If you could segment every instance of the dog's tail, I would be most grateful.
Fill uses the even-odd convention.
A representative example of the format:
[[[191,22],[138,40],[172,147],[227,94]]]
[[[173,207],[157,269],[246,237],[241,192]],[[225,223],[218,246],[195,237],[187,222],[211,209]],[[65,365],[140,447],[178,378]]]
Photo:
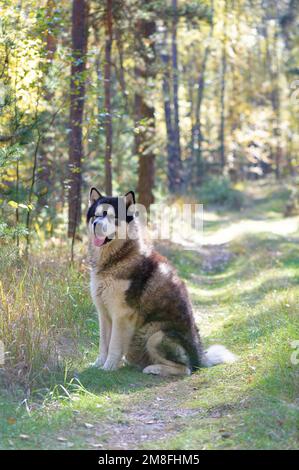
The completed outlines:
[[[231,352],[223,346],[221,345],[214,345],[210,347],[203,353],[201,360],[201,366],[206,367],[211,367],[219,364],[226,363],[232,363],[236,361],[237,357]]]

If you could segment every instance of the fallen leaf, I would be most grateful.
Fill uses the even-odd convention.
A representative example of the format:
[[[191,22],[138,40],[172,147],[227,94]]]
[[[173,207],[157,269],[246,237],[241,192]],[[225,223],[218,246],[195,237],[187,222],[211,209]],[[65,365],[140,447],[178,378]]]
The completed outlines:
[[[15,424],[16,423],[16,419],[12,417],[8,417],[10,418],[7,418],[7,423],[11,425]]]

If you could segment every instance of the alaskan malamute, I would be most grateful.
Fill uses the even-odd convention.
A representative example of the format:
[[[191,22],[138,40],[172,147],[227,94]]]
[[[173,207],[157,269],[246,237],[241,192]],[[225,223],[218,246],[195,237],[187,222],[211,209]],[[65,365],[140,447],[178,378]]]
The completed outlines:
[[[134,215],[135,196],[132,191],[121,197],[104,197],[93,187],[90,192],[89,209],[87,215],[89,238],[89,251],[91,266],[91,294],[99,315],[100,329],[100,351],[94,366],[113,371],[122,365],[123,360],[142,369],[144,373],[162,375],[188,375],[201,366],[210,366],[234,360],[234,355],[222,346],[213,346],[204,352],[194,319],[191,304],[186,287],[166,258],[154,251],[151,245],[145,238]]]

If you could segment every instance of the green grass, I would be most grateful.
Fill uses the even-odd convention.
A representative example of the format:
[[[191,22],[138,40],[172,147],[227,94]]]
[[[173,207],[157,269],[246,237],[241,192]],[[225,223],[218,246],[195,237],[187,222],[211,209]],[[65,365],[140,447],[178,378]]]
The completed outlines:
[[[4,389],[0,395],[0,448],[91,448],[99,446],[106,448],[123,447],[119,443],[127,439],[129,448],[188,449],[291,449],[299,448],[299,365],[291,363],[292,341],[299,340],[299,277],[298,230],[285,236],[270,232],[254,233],[251,227],[255,220],[271,218],[285,222],[280,212],[287,198],[287,192],[271,187],[256,187],[256,201],[252,200],[241,217],[249,221],[248,232],[236,237],[219,251],[219,246],[211,245],[196,253],[169,246],[164,249],[187,283],[193,302],[197,321],[206,344],[223,343],[240,357],[237,363],[201,370],[189,377],[181,379],[163,379],[143,375],[137,371],[128,367],[111,373],[90,369],[87,364],[96,356],[97,328],[87,291],[87,272],[66,274],[64,283],[59,286],[60,293],[67,292],[67,285],[71,279],[76,281],[71,303],[64,306],[66,313],[73,306],[78,325],[76,334],[79,352],[71,361],[62,362],[59,369],[53,369],[47,378],[32,384],[26,396],[20,387],[8,396]],[[211,235],[235,222],[236,214],[227,212],[217,215],[224,224],[207,227]],[[223,248],[230,256],[221,256]],[[210,264],[205,263],[205,258],[213,260]],[[272,193],[271,204],[266,198]]]

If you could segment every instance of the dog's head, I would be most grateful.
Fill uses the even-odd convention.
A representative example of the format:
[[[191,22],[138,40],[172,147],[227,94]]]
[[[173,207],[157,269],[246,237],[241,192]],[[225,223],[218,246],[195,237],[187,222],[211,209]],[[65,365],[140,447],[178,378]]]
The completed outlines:
[[[90,191],[89,204],[89,208],[87,214],[87,221],[90,240],[93,246],[97,247],[101,247],[117,239],[126,239],[128,232],[127,227],[134,219],[134,212],[135,196],[133,190],[120,197],[103,196],[94,186]]]

